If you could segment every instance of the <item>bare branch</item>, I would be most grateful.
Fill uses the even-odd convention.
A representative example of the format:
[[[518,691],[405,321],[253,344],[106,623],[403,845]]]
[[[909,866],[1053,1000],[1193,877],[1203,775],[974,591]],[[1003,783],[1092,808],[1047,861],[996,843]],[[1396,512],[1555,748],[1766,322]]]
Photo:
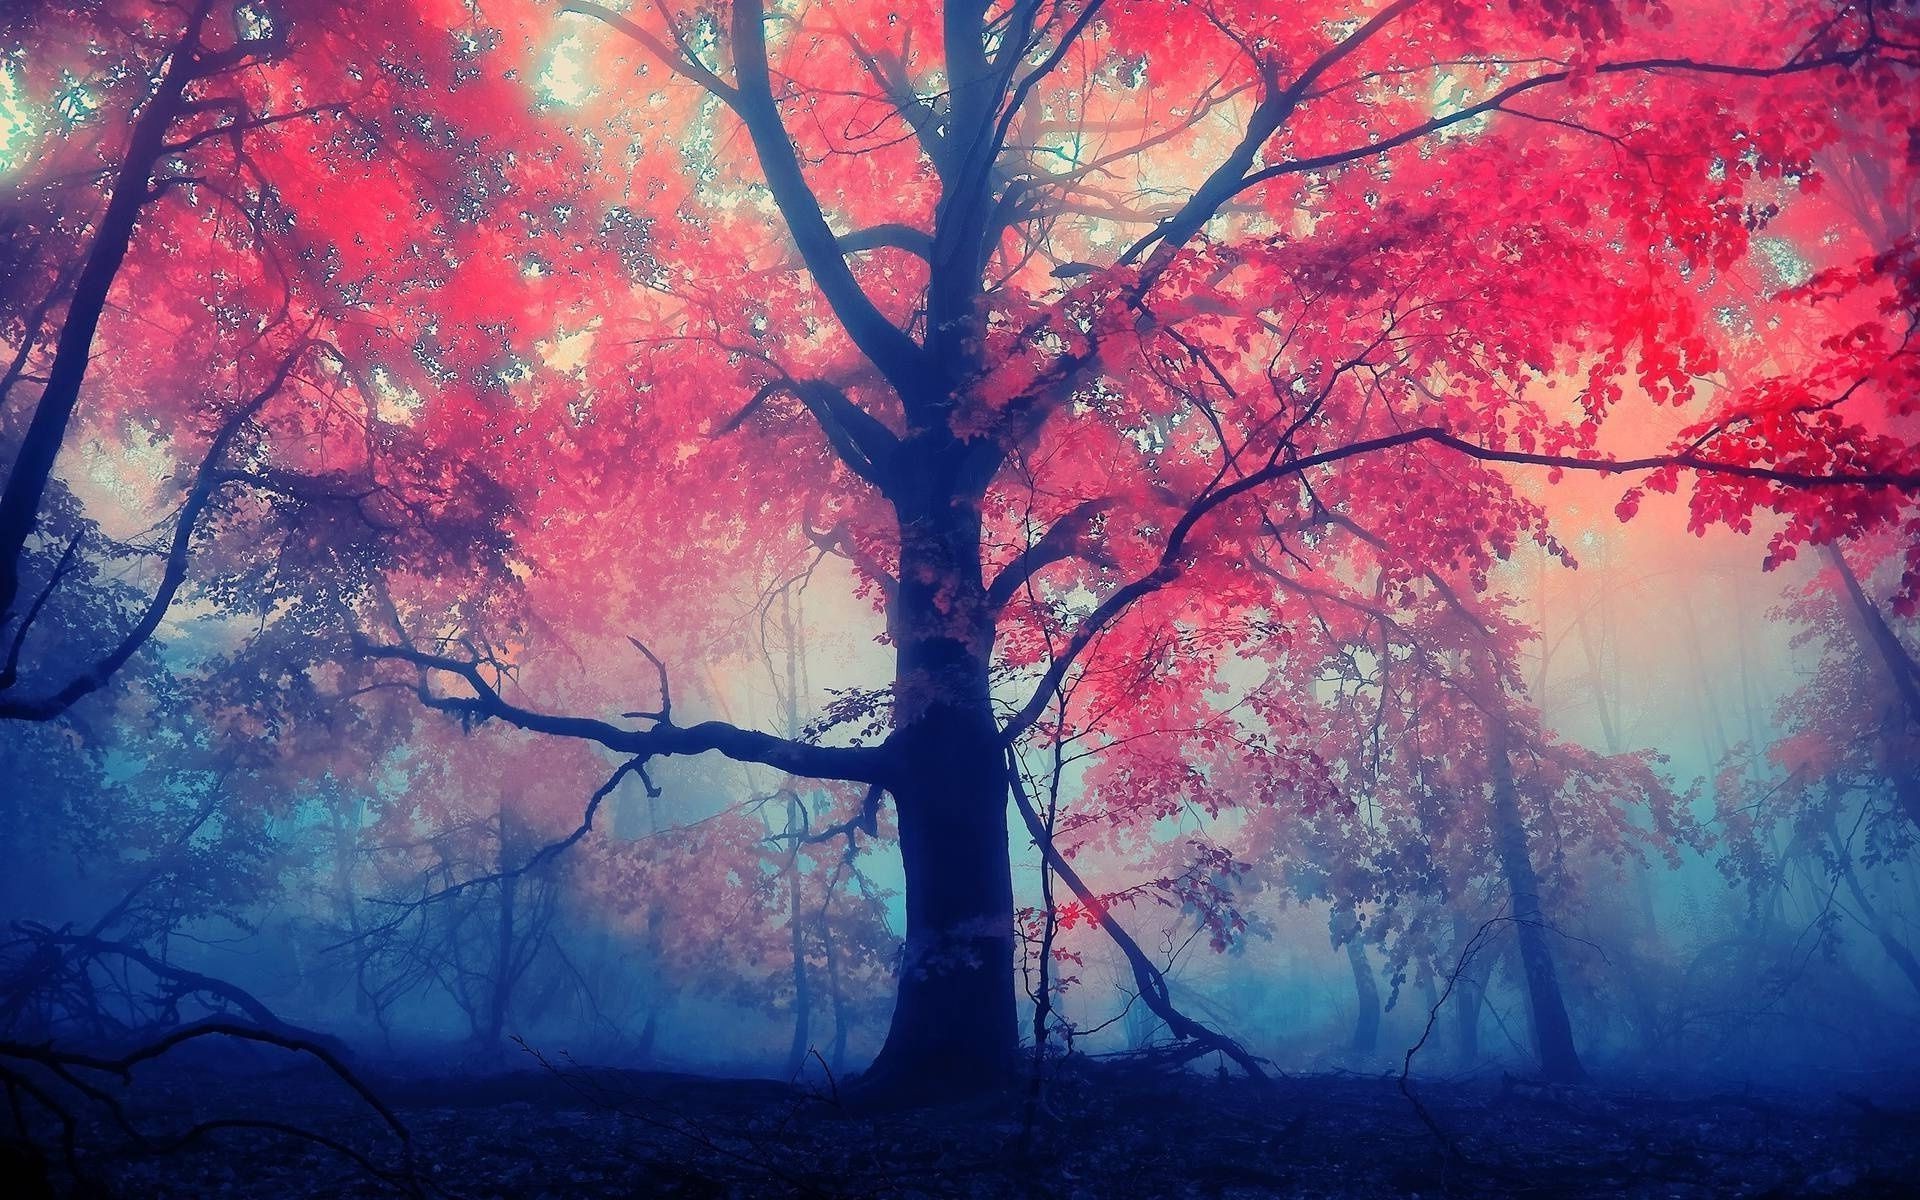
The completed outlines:
[[[460,660],[402,645],[379,645],[354,634],[355,650],[364,657],[408,663],[421,670],[421,703],[469,720],[497,719],[529,731],[593,742],[644,761],[651,758],[718,752],[736,761],[768,765],[805,778],[884,782],[894,774],[893,754],[885,747],[836,747],[815,745],[715,720],[684,727],[662,720],[645,730],[628,730],[599,719],[538,712],[506,700],[487,678],[479,660]],[[446,696],[432,693],[425,684],[428,675],[452,675],[468,685],[471,696]]]
[[[599,21],[641,45],[670,70],[698,84],[730,106],[734,104],[738,94],[737,90],[695,59],[666,43],[643,27],[603,5],[585,0],[569,0],[558,9],[560,14],[584,15]]]
[[[671,693],[667,669],[662,659],[636,637],[628,636],[628,642],[656,668],[660,698],[658,711],[652,712],[629,712],[622,715],[628,719],[643,718],[663,723],[671,723]]]

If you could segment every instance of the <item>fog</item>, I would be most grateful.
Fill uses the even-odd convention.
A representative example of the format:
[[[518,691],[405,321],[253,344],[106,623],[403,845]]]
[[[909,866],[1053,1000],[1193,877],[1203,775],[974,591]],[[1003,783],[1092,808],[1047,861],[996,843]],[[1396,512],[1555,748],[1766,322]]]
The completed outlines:
[[[857,1073],[884,1038],[904,925],[901,864],[887,832],[796,844],[846,803],[706,755],[653,768],[654,795],[629,777],[604,798],[590,832],[570,841],[607,762],[565,757],[537,739],[427,726],[429,745],[382,745],[354,776],[298,764],[276,746],[241,747],[156,710],[108,729],[15,728],[4,743],[9,1016],[17,1037],[140,1030],[162,1008],[181,1021],[233,1008],[230,998],[180,981],[186,971],[233,984],[276,1019],[422,1071],[513,1069],[541,1048],[600,1063],[796,1080]],[[1697,833],[1663,858],[1593,858],[1547,918],[1581,1060],[1603,1076],[1819,1088],[1894,1085],[1914,1066],[1920,1002],[1910,950],[1918,902],[1893,778],[1851,773],[1807,789],[1805,692],[1859,647],[1830,645],[1786,606],[1832,582],[1811,568],[1761,572],[1749,538],[1664,536],[1658,515],[1580,539],[1578,570],[1523,556],[1501,572],[1542,633],[1526,649],[1527,690],[1555,735],[1612,755],[1650,750]],[[1285,854],[1219,884],[1245,928],[1211,946],[1207,912],[1158,897],[1114,901],[1111,915],[1157,960],[1181,1009],[1287,1072],[1527,1073],[1535,1063],[1526,988],[1498,887],[1456,895],[1438,934],[1426,913],[1360,905],[1374,934],[1335,939],[1334,906],[1288,886]],[[675,699],[747,723],[811,719],[876,663],[870,612],[825,572],[789,603],[788,629]],[[1136,1054],[1169,1038],[1104,929],[1083,919],[1056,932],[1054,1018],[1075,1054]],[[1191,811],[1155,823],[1149,843],[1242,835],[1247,814]],[[1136,887],[1154,868],[1093,847],[1080,860],[1104,892]],[[1023,921],[1041,904],[1039,860],[1030,838],[1014,838],[1012,866]],[[60,991],[38,974],[55,946],[68,947]],[[1067,771],[1061,808],[1073,812],[1084,772]],[[1024,946],[1021,978],[1032,988],[1036,951]],[[1483,944],[1460,942],[1491,919]]]

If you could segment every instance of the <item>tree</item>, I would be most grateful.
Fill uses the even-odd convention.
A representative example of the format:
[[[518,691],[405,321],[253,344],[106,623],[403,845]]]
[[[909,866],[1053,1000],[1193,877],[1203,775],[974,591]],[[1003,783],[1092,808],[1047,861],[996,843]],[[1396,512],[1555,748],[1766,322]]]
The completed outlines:
[[[880,603],[897,657],[884,742],[834,746],[672,718],[664,695],[644,729],[552,715],[504,697],[481,664],[401,642],[369,651],[464,681],[442,706],[601,742],[636,757],[715,750],[798,774],[860,780],[894,798],[907,873],[908,951],[880,1078],[989,1083],[1003,1076],[1014,1035],[1002,745],[1033,727],[1057,682],[1095,658],[1138,654],[1140,636],[1190,606],[1213,607],[1198,622],[1261,602],[1233,567],[1241,546],[1324,505],[1380,506],[1433,491],[1434,453],[1460,455],[1456,525],[1427,528],[1449,554],[1491,558],[1538,523],[1486,460],[1653,471],[1664,488],[1685,468],[1712,474],[1695,515],[1704,521],[1836,486],[1879,497],[1860,519],[1884,523],[1915,479],[1905,442],[1790,420],[1758,439],[1747,411],[1717,411],[1673,450],[1620,463],[1601,454],[1600,430],[1636,379],[1650,400],[1681,403],[1714,358],[1715,330],[1685,295],[1688,274],[1746,252],[1758,192],[1792,189],[1813,145],[1838,135],[1815,117],[1825,88],[1858,86],[1891,98],[1907,62],[1889,13],[1812,9],[1734,30],[1718,19],[1674,22],[1661,7],[1581,10],[1390,4],[1345,23],[1263,7],[1170,12],[1156,5],[957,4],[893,22],[856,8],[777,12],[738,2],[724,16],[572,6],[613,29],[598,62],[643,72],[655,116],[628,127],[648,172],[648,286],[665,298],[594,336],[586,381],[644,380],[650,399],[623,432],[641,474],[691,487],[704,478],[755,498],[752,539],[808,534],[851,559]],[[823,486],[776,502],[750,479],[758,433],[818,462]],[[663,568],[702,540],[679,511],[651,518],[613,499],[640,551]],[[1542,376],[1584,374],[1576,406],[1537,396]],[[783,238],[750,237],[733,205],[779,217]],[[1039,684],[996,715],[994,673]],[[1061,639],[1046,630],[1077,593],[1095,600]],[[1144,107],[1147,93],[1188,97],[1171,121]],[[1411,71],[1445,96],[1385,85]],[[745,403],[713,402],[726,379]]]
[[[333,165],[308,151],[316,143],[373,145],[390,136],[417,45],[444,31],[420,20],[387,22],[385,45],[347,35],[359,9],[322,0],[285,4],[200,0],[178,5],[135,0],[74,4],[51,0],[8,14],[21,54],[7,63],[32,119],[9,128],[8,178],[0,198],[0,342],[5,345],[0,446],[8,466],[0,501],[0,720],[51,721],[102,688],[142,650],[193,587],[208,542],[292,544],[326,530],[333,575],[375,539],[394,547],[428,523],[447,549],[472,549],[487,520],[449,487],[439,465],[413,455],[399,423],[383,416],[358,370],[380,332],[355,318],[378,290],[352,275],[340,248],[352,236],[345,210],[331,210],[325,232],[291,200],[325,190]],[[408,165],[419,171],[447,166],[447,146],[415,145]],[[369,55],[386,65],[371,73],[355,65]],[[199,588],[201,599],[232,600],[216,588]],[[90,472],[75,459],[98,454]]]
[[[1497,593],[1471,598],[1387,538],[1335,514],[1314,548],[1313,569],[1275,554],[1249,561],[1275,587],[1263,642],[1249,639],[1239,650],[1258,672],[1241,675],[1214,703],[1222,717],[1169,731],[1151,727],[1172,705],[1160,695],[1110,724],[1106,758],[1088,793],[1097,804],[1122,805],[1135,794],[1221,816],[1232,857],[1253,865],[1253,877],[1283,898],[1328,905],[1335,945],[1386,949],[1394,1000],[1408,971],[1427,981],[1452,976],[1468,941],[1515,948],[1542,1072],[1566,1080],[1584,1074],[1561,981],[1570,924],[1604,896],[1606,879],[1656,855],[1673,863],[1678,847],[1700,841],[1680,798],[1660,779],[1650,754],[1596,754],[1553,735],[1520,681],[1517,661],[1533,633],[1513,618],[1514,602]],[[1379,1004],[1366,958],[1350,950],[1363,1020]],[[1472,1019],[1479,1001],[1455,988],[1454,999]],[[1402,586],[1414,589],[1390,605],[1382,599]],[[1187,673],[1162,663],[1164,676],[1179,681]],[[1189,650],[1203,667],[1211,654]]]
[[[1725,832],[1720,868],[1732,883],[1744,885],[1756,915],[1770,909],[1799,870],[1826,902],[1815,918],[1823,941],[1838,932],[1830,917],[1844,911],[1870,935],[1909,983],[1920,989],[1920,962],[1899,935],[1898,924],[1874,899],[1874,877],[1886,878],[1911,856],[1920,817],[1920,709],[1907,707],[1906,694],[1919,695],[1920,673],[1914,670],[1912,623],[1895,614],[1881,595],[1896,589],[1897,548],[1883,539],[1853,550],[1859,569],[1840,546],[1826,546],[1821,569],[1796,592],[1779,614],[1797,627],[1796,641],[1817,655],[1808,680],[1781,701],[1776,718],[1782,734],[1769,745],[1730,757],[1722,773],[1718,808]]]
[[[368,423],[423,451],[386,476],[340,428],[313,439],[335,522],[304,525],[300,556],[246,573],[236,591],[319,651],[369,660],[351,687],[413,684],[432,707],[608,747],[640,771],[655,757],[717,752],[785,774],[865,785],[856,830],[890,796],[906,875],[907,943],[893,1022],[871,1076],[878,1084],[965,1089],[1004,1081],[1016,1046],[1007,748],[1049,734],[1044,719],[1069,682],[1099,714],[1173,636],[1227,653],[1274,603],[1272,582],[1244,565],[1254,547],[1313,556],[1322,514],[1394,515],[1410,562],[1457,569],[1472,588],[1520,539],[1552,537],[1506,469],[1647,471],[1655,488],[1695,476],[1694,519],[1746,523],[1759,508],[1790,514],[1775,553],[1809,539],[1804,514],[1837,502],[1862,534],[1908,520],[1920,462],[1888,417],[1903,404],[1893,346],[1913,298],[1870,270],[1865,292],[1900,295],[1845,352],[1713,401],[1695,392],[1726,343],[1697,282],[1751,252],[1754,232],[1813,179],[1812,153],[1848,135],[1833,113],[1891,128],[1909,119],[1913,18],[1884,7],[1805,0],[1760,12],[1672,12],[1656,0],[1589,5],[1402,0],[1377,5],[956,0],[907,12],[861,3],[781,6],[738,0],[723,7],[568,5],[566,15],[425,5],[404,21],[347,8],[318,40],[337,74],[384,81],[378,135],[273,128],[283,157],[330,168],[291,172],[275,191],[325,268],[320,291],[357,313],[335,390],[396,418]],[[757,595],[824,553],[876,613],[894,657],[890,680],[828,707],[819,736],[795,737],[676,711],[667,663],[720,662],[740,638],[726,589]],[[381,528],[350,555],[329,547],[418,507],[470,534],[471,552]],[[640,674],[565,667],[632,633],[647,639]],[[1647,431],[1655,404],[1696,418],[1675,437]],[[1187,655],[1180,687],[1204,694],[1207,656]]]

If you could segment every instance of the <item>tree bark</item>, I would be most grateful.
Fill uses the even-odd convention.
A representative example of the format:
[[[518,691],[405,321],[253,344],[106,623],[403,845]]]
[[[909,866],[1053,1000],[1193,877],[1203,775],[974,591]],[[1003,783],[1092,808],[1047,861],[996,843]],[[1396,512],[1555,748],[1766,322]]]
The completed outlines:
[[[897,647],[894,743],[901,763],[893,787],[905,883],[906,935],[894,1010],[887,1038],[866,1077],[866,1086],[901,1097],[930,1099],[1003,1087],[1012,1080],[1017,1051],[1012,904],[1005,768],[989,696],[991,625],[980,567],[981,527],[978,508],[955,488],[941,486],[932,463],[920,474],[926,500],[895,500],[900,517],[900,579],[889,622]]]

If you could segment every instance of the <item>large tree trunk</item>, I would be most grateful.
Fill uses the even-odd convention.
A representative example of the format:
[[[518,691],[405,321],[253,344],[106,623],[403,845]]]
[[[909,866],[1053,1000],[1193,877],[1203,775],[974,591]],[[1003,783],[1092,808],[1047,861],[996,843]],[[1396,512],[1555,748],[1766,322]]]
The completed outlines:
[[[897,646],[895,740],[906,763],[893,787],[905,881],[906,937],[893,1017],[885,1042],[868,1075],[869,1086],[897,1095],[912,1093],[926,1099],[1005,1086],[1013,1075],[1017,1045],[1013,966],[1013,908],[1007,820],[1007,785],[997,723],[990,708],[988,670],[992,631],[980,569],[980,521],[977,506],[938,484],[937,468],[921,473],[926,500],[900,502],[901,570],[889,624]]]
[[[1530,857],[1525,828],[1519,809],[1509,753],[1510,732],[1503,707],[1490,705],[1488,758],[1493,792],[1493,813],[1496,847],[1512,896],[1512,913],[1528,996],[1536,1050],[1542,1075],[1553,1082],[1576,1082],[1586,1078],[1585,1072],[1576,1052],[1539,895],[1539,882]]]
[[[1016,1045],[1012,965],[1012,897],[1002,773],[990,722],[956,716],[952,737],[927,729],[915,740],[914,763],[896,801],[905,882],[906,938],[892,1023],[871,1074],[891,1086],[919,1081],[964,1090],[1006,1083]]]

